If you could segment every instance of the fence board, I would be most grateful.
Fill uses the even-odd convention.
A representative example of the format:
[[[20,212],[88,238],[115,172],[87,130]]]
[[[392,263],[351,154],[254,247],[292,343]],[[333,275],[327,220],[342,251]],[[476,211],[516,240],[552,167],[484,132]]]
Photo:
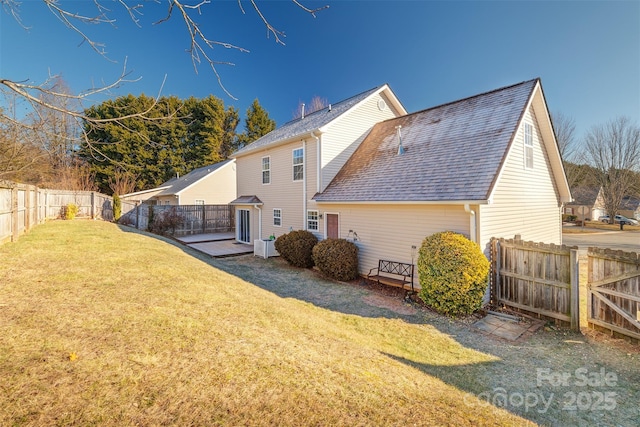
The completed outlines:
[[[622,335],[636,339],[640,339],[640,255],[636,253],[589,248],[588,252],[587,319],[589,327],[598,327],[606,329],[613,333]]]
[[[578,265],[577,248],[532,242],[525,242],[517,240],[492,239],[492,287],[493,303],[528,312],[535,315],[569,323],[573,329],[579,329]]]
[[[108,220],[113,220],[112,198],[98,192],[42,189],[35,186],[6,181],[0,181],[0,244],[10,241],[16,241],[23,234],[27,232],[36,225],[41,223],[48,219],[60,218],[63,208],[72,203],[79,207],[78,217],[83,217]]]
[[[149,205],[143,204],[132,209],[122,217],[121,222],[139,229],[144,230],[149,229],[149,221],[150,211],[153,210],[154,222],[156,218],[161,218],[166,212],[174,212],[182,219],[177,227],[170,232],[176,236],[183,236],[188,235],[227,232],[235,230],[235,208],[230,205]]]

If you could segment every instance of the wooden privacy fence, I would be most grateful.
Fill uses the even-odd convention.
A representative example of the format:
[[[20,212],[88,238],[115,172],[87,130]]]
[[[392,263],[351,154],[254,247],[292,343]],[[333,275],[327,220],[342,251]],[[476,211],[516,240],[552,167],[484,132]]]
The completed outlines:
[[[153,210],[153,218],[160,218],[168,212],[175,212],[180,218],[180,222],[172,233],[177,236],[211,233],[230,232],[235,230],[235,208],[229,205],[153,205],[141,204],[132,209],[120,219],[121,223],[129,225],[142,230],[147,230],[149,226],[150,211]]]
[[[16,241],[20,235],[27,232],[36,225],[42,223],[48,219],[60,218],[64,207],[70,204],[75,204],[78,208],[77,216],[86,218],[103,219],[109,221],[113,220],[113,212],[112,197],[97,192],[87,191],[55,190],[39,188],[35,186],[7,181],[0,181],[0,244],[9,241]],[[123,212],[130,208],[123,205]]]
[[[493,303],[546,318],[569,323],[572,329],[579,330],[579,269],[577,247],[571,247],[548,244],[494,238],[491,242],[491,298]]]
[[[587,315],[587,322],[590,327],[608,329],[614,334],[622,334],[640,340],[640,254],[629,252],[615,251],[606,249],[588,248]]]

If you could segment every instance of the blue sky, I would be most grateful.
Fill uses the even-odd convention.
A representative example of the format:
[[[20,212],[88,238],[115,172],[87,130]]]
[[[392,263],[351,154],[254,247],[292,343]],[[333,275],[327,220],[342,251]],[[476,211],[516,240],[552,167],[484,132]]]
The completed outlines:
[[[211,94],[244,112],[256,97],[279,126],[290,120],[300,102],[309,102],[315,95],[333,103],[387,82],[410,113],[540,76],[550,110],[575,118],[578,138],[590,127],[625,114],[637,122],[640,118],[640,1],[302,1],[308,7],[331,6],[313,18],[290,1],[257,1],[263,13],[273,26],[286,33],[285,46],[275,44],[249,2],[243,1],[244,15],[235,1],[211,1],[196,18],[208,38],[248,48],[250,54],[217,47],[210,53],[216,60],[234,62],[234,66],[218,65],[223,84],[238,100],[228,97],[204,63],[196,75],[188,53],[188,37],[176,15],[167,23],[152,25],[166,14],[166,3],[145,2],[139,28],[133,24],[116,1],[104,0],[117,24],[79,27],[96,40],[105,43],[110,61],[93,52],[85,42],[52,15],[41,0],[24,0],[19,9],[24,28],[5,12],[0,12],[0,77],[41,83],[49,73],[61,74],[75,92],[118,78],[126,57],[128,69],[141,80],[118,89],[115,94],[156,95],[165,79],[162,95],[206,97]],[[61,1],[70,11],[95,11],[93,2]]]

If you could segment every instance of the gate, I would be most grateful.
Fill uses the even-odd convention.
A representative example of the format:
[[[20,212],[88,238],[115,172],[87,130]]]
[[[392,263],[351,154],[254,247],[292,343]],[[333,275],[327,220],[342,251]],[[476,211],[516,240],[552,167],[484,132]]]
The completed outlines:
[[[491,240],[491,263],[492,267],[491,282],[492,300],[494,304],[533,314],[539,317],[567,323],[575,330],[579,330],[579,271],[577,247],[571,247],[515,240],[497,239]]]
[[[588,326],[595,328],[604,328],[614,334],[620,334],[640,340],[640,255],[636,253],[593,248],[589,248],[588,253],[587,316]]]

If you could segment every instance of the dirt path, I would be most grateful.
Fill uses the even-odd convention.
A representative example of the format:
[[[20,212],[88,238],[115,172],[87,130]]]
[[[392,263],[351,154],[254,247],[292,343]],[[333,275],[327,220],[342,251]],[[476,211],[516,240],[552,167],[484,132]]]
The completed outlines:
[[[500,362],[484,365],[468,365],[436,366],[407,363],[452,385],[540,424],[558,426],[638,426],[640,416],[640,347],[592,331],[586,335],[565,330],[545,327],[517,342],[507,341],[484,333],[471,325],[475,319],[453,320],[439,315],[418,304],[405,303],[402,293],[391,288],[370,286],[361,281],[342,283],[325,280],[316,271],[292,268],[279,258],[263,259],[251,256],[212,260],[215,266],[282,297],[299,299],[327,309],[357,316],[395,318],[411,323],[429,325],[454,338],[464,346],[496,356]]]

